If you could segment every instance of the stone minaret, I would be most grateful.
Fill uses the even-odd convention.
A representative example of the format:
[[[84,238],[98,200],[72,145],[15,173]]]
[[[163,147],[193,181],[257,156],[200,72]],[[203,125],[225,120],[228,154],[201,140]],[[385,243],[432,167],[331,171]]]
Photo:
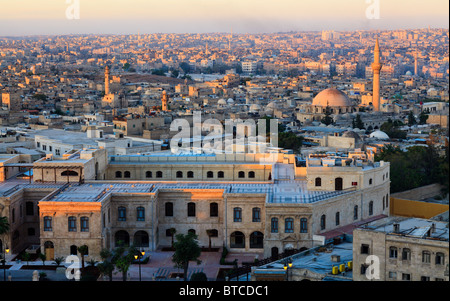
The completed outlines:
[[[162,111],[168,111],[168,96],[166,91],[164,90],[162,93],[162,99],[161,97],[162,103]]]
[[[109,87],[110,78],[108,77],[110,77],[110,73],[109,68],[107,65],[105,68],[105,95],[106,95],[110,94]]]
[[[416,77],[419,76],[418,71],[418,57],[417,50],[414,55],[415,60],[414,67],[414,74]]]
[[[374,61],[372,65],[373,73],[373,95],[372,102],[375,111],[380,111],[380,72],[382,68],[382,64],[380,62],[380,55],[379,42],[377,37],[375,48],[374,51]]]

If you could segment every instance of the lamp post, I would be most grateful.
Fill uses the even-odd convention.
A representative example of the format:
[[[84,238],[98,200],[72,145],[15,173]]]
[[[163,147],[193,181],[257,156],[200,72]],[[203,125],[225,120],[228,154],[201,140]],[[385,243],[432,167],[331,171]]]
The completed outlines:
[[[292,267],[293,263],[292,263],[291,259],[285,261],[284,267],[283,267],[286,272],[286,281],[289,281],[289,271]]]
[[[134,259],[138,259],[139,267],[139,281],[141,281],[141,257],[145,255],[145,251],[140,251],[140,249],[138,255],[133,256],[136,258]]]
[[[2,259],[4,274],[4,281],[6,281],[6,254],[9,253],[9,248],[5,246],[5,247],[3,251],[3,259]]]

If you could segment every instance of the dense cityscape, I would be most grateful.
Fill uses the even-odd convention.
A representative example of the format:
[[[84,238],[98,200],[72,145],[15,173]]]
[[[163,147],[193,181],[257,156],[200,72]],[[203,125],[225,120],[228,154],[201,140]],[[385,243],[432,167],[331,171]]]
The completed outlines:
[[[261,281],[449,281],[448,179],[449,107],[449,28],[427,28],[411,29],[336,31],[297,31],[259,34],[226,32],[173,34],[161,33],[0,36],[0,222],[0,281],[227,281],[231,283]],[[184,124],[188,132],[180,138]]]

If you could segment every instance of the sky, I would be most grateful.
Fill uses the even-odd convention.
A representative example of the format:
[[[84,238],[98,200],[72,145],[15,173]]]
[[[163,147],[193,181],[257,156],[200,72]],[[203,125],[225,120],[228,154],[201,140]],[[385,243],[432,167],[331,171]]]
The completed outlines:
[[[0,36],[76,34],[198,33],[224,32],[243,33],[269,33],[274,32],[334,30],[338,31],[390,29],[445,28],[449,28],[449,0],[443,0],[232,0],[0,0]]]

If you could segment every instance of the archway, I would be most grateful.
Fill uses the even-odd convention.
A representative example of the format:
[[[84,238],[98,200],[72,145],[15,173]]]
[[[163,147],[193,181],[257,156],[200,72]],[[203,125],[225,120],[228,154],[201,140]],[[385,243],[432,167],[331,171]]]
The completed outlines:
[[[46,241],[44,244],[44,253],[46,256],[46,260],[54,260],[54,246],[53,242],[50,241]]]
[[[335,190],[338,191],[342,190],[343,188],[343,179],[341,178],[336,178],[335,181]]]
[[[263,248],[264,235],[260,232],[256,231],[250,234],[250,248]]]
[[[236,231],[232,233],[230,237],[230,247],[233,248],[245,248],[245,236],[242,232],[238,231]]]
[[[134,245],[137,247],[141,247],[141,248],[150,246],[149,245],[149,237],[147,232],[140,230],[142,231],[137,231],[134,235]]]
[[[130,238],[128,232],[124,230],[120,230],[116,232],[115,237],[115,246],[119,246],[121,242],[122,243],[126,246],[129,246],[130,240]]]

